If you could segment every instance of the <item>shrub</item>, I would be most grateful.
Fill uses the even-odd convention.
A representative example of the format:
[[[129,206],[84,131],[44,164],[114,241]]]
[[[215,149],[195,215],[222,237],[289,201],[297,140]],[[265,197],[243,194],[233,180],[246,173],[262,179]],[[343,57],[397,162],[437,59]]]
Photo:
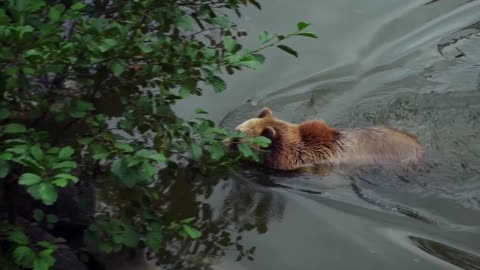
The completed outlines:
[[[1,252],[17,265],[26,268],[47,269],[54,264],[55,243],[44,241],[32,242],[22,228],[16,225],[16,212],[11,209],[20,188],[47,206],[55,205],[62,190],[83,181],[101,181],[103,185],[115,187],[114,192],[126,190],[133,196],[113,213],[99,212],[86,231],[88,238],[98,241],[103,252],[119,251],[123,248],[145,247],[155,254],[162,249],[164,234],[170,231],[194,240],[202,234],[193,227],[194,218],[177,221],[166,218],[159,207],[154,207],[161,196],[155,184],[159,180],[172,181],[182,168],[194,168],[199,175],[207,175],[233,167],[241,157],[259,160],[249,145],[268,146],[267,138],[253,138],[240,150],[240,156],[226,154],[223,141],[227,138],[238,138],[244,135],[219,128],[206,118],[204,109],[196,109],[196,119],[186,121],[175,114],[171,107],[178,101],[193,95],[201,95],[206,88],[221,93],[227,86],[221,74],[233,74],[243,68],[255,68],[266,60],[259,52],[273,46],[297,57],[297,52],[280,42],[292,36],[316,37],[313,33],[303,31],[309,24],[299,23],[295,32],[287,35],[273,35],[265,31],[259,36],[259,49],[247,50],[240,45],[239,38],[247,33],[237,29],[226,14],[240,13],[240,7],[248,5],[261,6],[254,0],[167,0],[163,1],[147,0],[124,1],[116,0],[81,1],[29,0],[9,0],[0,2],[0,195],[3,199],[0,232]],[[36,209],[26,218],[50,228],[61,218]]]

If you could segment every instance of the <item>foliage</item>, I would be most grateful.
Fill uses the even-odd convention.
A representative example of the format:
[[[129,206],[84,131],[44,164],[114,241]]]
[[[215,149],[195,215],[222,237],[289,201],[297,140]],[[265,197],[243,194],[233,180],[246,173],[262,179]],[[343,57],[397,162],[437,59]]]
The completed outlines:
[[[155,182],[186,166],[192,166],[205,175],[214,168],[231,168],[241,158],[260,160],[253,147],[268,147],[268,138],[248,138],[239,147],[240,156],[232,155],[224,148],[225,138],[241,139],[243,134],[222,129],[204,117],[205,111],[198,109],[196,119],[186,120],[176,115],[172,108],[177,101],[193,95],[202,95],[205,88],[221,93],[227,86],[222,77],[246,68],[256,68],[266,60],[260,51],[274,46],[297,57],[297,52],[281,42],[292,36],[315,38],[315,34],[303,31],[309,24],[299,23],[295,32],[287,35],[276,35],[264,32],[259,36],[260,46],[257,50],[244,50],[239,39],[247,33],[237,30],[227,14],[230,10],[240,15],[240,7],[250,5],[261,7],[255,0],[203,1],[199,0],[135,1],[106,0],[93,1],[9,0],[0,2],[0,184],[5,193],[3,198],[16,195],[6,188],[17,184],[33,197],[46,205],[54,205],[62,189],[82,181],[82,171],[106,171],[103,177],[107,183],[118,184],[140,195],[126,203],[125,209],[112,214],[100,213],[85,233],[88,237],[99,242],[101,250],[108,252],[143,246],[155,252],[161,251],[165,232],[174,232],[183,237],[194,239],[201,237],[201,232],[194,228],[194,219],[178,221],[169,220],[162,215],[162,211],[151,207],[161,196],[154,188]],[[9,244],[6,251],[16,264],[25,268],[48,269],[54,262],[52,255],[56,247],[48,242],[31,243],[26,235],[13,225],[15,218],[10,212],[8,219],[2,220],[0,240]],[[46,222],[48,229],[59,219],[38,209],[32,213],[31,220],[39,223]]]
[[[41,270],[46,270],[55,264],[55,260],[52,256],[56,249],[55,245],[51,243],[43,241],[36,243],[31,243],[28,237],[23,230],[18,227],[8,225],[0,227],[0,236],[7,239],[14,244],[12,251],[13,261],[19,266],[26,268],[31,268]]]

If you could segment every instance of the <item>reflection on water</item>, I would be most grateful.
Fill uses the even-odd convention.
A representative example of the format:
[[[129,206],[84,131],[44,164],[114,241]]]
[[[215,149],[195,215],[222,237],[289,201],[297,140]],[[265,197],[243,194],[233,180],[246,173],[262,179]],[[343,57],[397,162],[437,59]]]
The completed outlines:
[[[164,242],[170,243],[159,257],[148,257],[154,262],[158,262],[162,269],[200,269],[204,270],[215,269],[215,265],[222,263],[232,269],[239,266],[233,262],[224,262],[220,259],[228,252],[235,255],[235,261],[248,260],[254,260],[256,247],[252,245],[245,245],[242,241],[242,233],[252,231],[261,235],[268,231],[269,223],[281,221],[285,203],[280,196],[266,189],[262,189],[249,182],[238,182],[226,181],[220,176],[222,172],[215,172],[207,177],[201,175],[193,168],[185,167],[182,171],[165,171],[161,181],[155,184],[161,199],[157,202],[159,211],[170,220],[180,220],[191,217],[196,217],[194,226],[203,233],[202,237],[196,240],[184,239],[175,234],[166,234]],[[102,202],[99,206],[99,212],[109,212],[114,213],[125,209],[130,200],[139,195],[121,185],[115,186],[103,186],[100,182],[98,192]],[[222,193],[220,202],[211,202],[216,199],[216,193]],[[217,209],[211,206],[214,204],[221,207]]]
[[[239,232],[248,231],[255,229],[258,234],[265,234],[268,230],[268,224],[273,221],[281,221],[283,217],[284,205],[285,203],[282,197],[275,193],[268,190],[262,190],[254,185],[247,182],[233,182],[224,186],[230,186],[223,205],[220,211],[221,211],[223,219],[228,220]]]
[[[476,270],[480,269],[480,256],[452,247],[442,243],[420,237],[410,236],[410,240],[421,249],[426,252],[432,255],[459,267],[466,270]]]

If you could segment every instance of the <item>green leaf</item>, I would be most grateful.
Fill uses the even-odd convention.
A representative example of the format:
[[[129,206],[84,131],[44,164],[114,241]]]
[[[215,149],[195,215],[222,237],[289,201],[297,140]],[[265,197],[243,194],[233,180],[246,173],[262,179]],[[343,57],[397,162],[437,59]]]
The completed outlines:
[[[71,157],[74,152],[74,149],[70,146],[65,146],[67,147],[63,147],[58,154],[58,157],[61,159],[67,159]]]
[[[123,237],[120,235],[117,234],[113,235],[112,239],[115,244],[122,244],[123,240]]]
[[[254,54],[250,55],[253,56],[259,64],[263,64],[265,61],[265,56],[264,56],[260,54]]]
[[[187,218],[180,221],[180,223],[189,224],[193,222],[194,220],[195,222],[195,217],[189,217],[191,218]]]
[[[216,128],[212,128],[209,130],[213,133],[219,134],[221,135],[228,136],[228,131],[222,128],[214,127]]]
[[[202,149],[198,144],[192,143],[194,144],[190,144],[190,149],[191,156],[193,160],[197,160],[198,162],[202,156]]]
[[[35,209],[33,212],[33,216],[36,221],[39,222],[44,221],[42,220],[46,217],[45,216],[44,212],[40,209]]]
[[[138,233],[136,231],[135,232],[131,226],[126,226],[124,232],[122,236],[123,240],[123,244],[128,247],[132,247],[132,248],[137,246],[140,238]]]
[[[70,7],[70,10],[82,10],[86,5],[81,1],[79,1],[77,2]]]
[[[8,240],[15,243],[23,245],[25,245],[29,244],[29,239],[25,233],[24,234],[23,230],[17,227],[15,227],[12,231],[8,232]]]
[[[198,114],[208,114],[208,112],[202,109],[198,108],[196,110],[195,108],[195,113]]]
[[[81,111],[94,111],[95,109],[94,105],[91,103],[86,101],[80,100],[76,100],[74,103],[75,108]]]
[[[252,149],[248,146],[244,144],[240,144],[238,147],[239,150],[242,155],[243,156],[247,158],[250,157],[254,157],[255,155],[255,154]]]
[[[33,197],[40,200],[46,205],[52,205],[57,200],[58,194],[57,190],[52,184],[44,182],[36,185],[30,186],[27,190]]]
[[[52,7],[51,7],[49,11],[49,18],[54,22],[55,22],[59,21],[61,17],[62,9],[60,5],[56,5]]]
[[[27,141],[23,139],[17,138],[15,139],[10,139],[3,141],[9,144],[25,144]],[[26,145],[21,145],[22,147],[26,147]]]
[[[261,10],[261,5],[255,0],[250,0],[248,1],[258,9]]]
[[[98,44],[98,49],[103,53],[108,51],[118,46],[118,42],[116,40],[112,39],[103,39],[99,45]]]
[[[312,24],[310,24],[303,22],[299,22],[297,25],[297,30],[300,31],[301,31],[311,25]]]
[[[135,154],[136,156],[146,158],[151,159],[158,162],[165,162],[166,160],[166,159],[165,155],[161,154],[156,151],[152,150],[142,149]]]
[[[24,57],[27,58],[32,56],[36,56],[42,58],[43,60],[43,56],[44,56],[41,51],[34,49],[30,49],[24,52]]]
[[[127,162],[127,167],[132,167],[137,165],[141,163],[143,161],[140,159],[136,158],[132,156],[129,156],[125,157],[125,158]]]
[[[298,57],[298,53],[296,51],[289,47],[285,45],[278,45],[277,47],[286,52],[296,57]]]
[[[8,162],[8,161],[0,159],[0,179],[6,177],[8,174],[10,170],[10,166]]]
[[[113,60],[110,64],[110,69],[111,69],[113,74],[117,77],[119,77],[124,73],[126,69],[125,64],[123,61],[116,59],[117,60]]]
[[[259,54],[254,54],[250,55],[247,55],[241,58],[239,62],[242,66],[245,66],[254,69],[258,67],[259,65],[264,63],[265,59],[265,58],[263,55]]]
[[[75,183],[76,183],[80,180],[77,177],[70,174],[61,173],[56,175],[55,174],[54,178],[61,178],[70,180]]]
[[[210,149],[211,153],[211,158],[215,160],[218,160],[225,156],[225,152],[224,147],[221,145],[215,145]]]
[[[127,164],[124,164],[124,163],[123,159],[118,159],[114,161],[113,160],[111,167],[111,171],[113,175],[114,175],[123,182],[126,186],[131,188],[131,187],[135,186],[136,182],[136,179],[133,174],[128,168]]]
[[[8,134],[25,133],[27,130],[25,126],[20,124],[16,124],[15,123],[11,124],[8,124],[4,126],[4,133]]]
[[[13,158],[13,154],[8,152],[5,152],[0,154],[0,159],[3,160],[11,160]]]
[[[105,153],[98,153],[93,155],[92,158],[95,160],[99,160],[107,158],[107,157],[111,154],[107,152]]]
[[[64,161],[59,163],[58,163],[52,166],[53,169],[70,168],[75,168],[77,167],[77,163],[73,161]]]
[[[154,166],[153,166],[148,162],[143,162],[139,169],[138,174],[141,182],[150,183],[155,179],[153,178],[157,173],[159,169]]]
[[[93,111],[96,109],[95,108],[92,103],[77,99],[72,102],[72,106],[71,111],[69,111],[70,116],[71,116],[75,118],[81,118],[86,116],[88,111]]]
[[[301,32],[303,33],[294,34],[297,36],[303,36],[317,39],[319,37],[317,36],[313,33],[309,32]]]
[[[223,39],[223,44],[225,48],[228,52],[234,52],[236,50],[237,46],[238,45],[236,40],[227,37]]]
[[[42,150],[41,149],[39,144],[36,144],[30,148],[30,152],[35,160],[37,161],[41,161],[42,160],[44,155]]]
[[[28,268],[32,268],[34,262],[36,258],[36,254],[35,253],[30,247],[24,246],[17,246],[13,252],[13,256],[15,260],[15,263],[23,267]]]
[[[53,253],[53,250],[51,250],[47,249],[39,253],[39,256],[34,260],[33,267],[34,270],[47,270],[51,268],[55,263],[55,258],[50,254]]]
[[[189,16],[187,15],[183,15],[185,16],[181,16],[177,17],[176,24],[177,26],[183,30],[191,30],[192,28],[193,23],[193,19]]]
[[[153,251],[155,252],[160,250],[162,243],[163,238],[162,227],[160,224],[156,223],[152,223],[150,229],[146,235],[146,239],[145,242],[148,247]]]
[[[241,139],[246,137],[246,134],[237,130],[236,130],[232,132],[231,131],[230,137],[233,139]]]
[[[230,23],[228,19],[227,18],[227,17],[222,16],[218,16],[214,18],[213,17],[212,21],[214,24],[224,27],[229,27],[230,25]]]
[[[36,70],[32,68],[28,67],[23,67],[22,70],[25,74],[35,74]]]
[[[226,88],[226,84],[224,80],[217,76],[211,76],[207,78],[207,82],[211,85],[216,93],[218,93],[223,92]]]
[[[119,180],[128,187],[131,188],[138,184],[143,183],[150,184],[154,179],[154,175],[158,172],[158,168],[152,166],[147,162],[143,162],[140,166],[128,167],[128,160],[125,158],[121,159],[118,159],[112,162],[111,169],[112,174]]]
[[[166,162],[167,158],[165,157],[166,156],[160,153],[157,154],[151,155],[149,158],[155,161],[160,162]]]
[[[188,236],[192,239],[196,239],[202,236],[201,232],[193,228],[188,225],[184,224],[183,226],[182,224],[183,229]]]
[[[53,184],[59,187],[63,187],[62,188],[67,186],[69,182],[67,179],[61,178],[59,178],[54,180],[53,179],[52,184]]]
[[[39,10],[45,6],[46,5],[45,1],[41,0],[38,0],[34,1],[28,1],[30,2],[28,8],[26,9],[30,12],[34,12]]]
[[[183,98],[185,98],[189,96],[196,91],[197,81],[195,80],[186,80],[182,85],[180,91],[180,96]]]
[[[267,147],[271,144],[271,140],[270,139],[266,137],[261,136],[259,137],[253,138],[252,142],[257,145],[261,147]]]
[[[24,25],[26,26],[20,26],[16,28],[19,30],[19,37],[22,38],[23,38],[24,34],[26,33],[30,33],[35,31],[35,30],[32,26],[28,25]]]
[[[38,163],[38,162],[31,158],[26,156],[24,156],[17,158],[15,161],[27,167],[31,167],[32,169],[34,168],[41,171],[45,171],[45,167],[44,167]]]
[[[19,183],[20,185],[31,186],[41,182],[41,177],[35,174],[29,173],[25,173],[21,175],[19,179]]]
[[[179,230],[181,231],[177,231],[177,232],[181,237],[186,238],[188,236],[184,230]]]
[[[95,139],[91,137],[88,137],[80,139],[79,138],[78,143],[82,145],[87,145],[91,143],[91,142]]]
[[[150,43],[142,43],[137,45],[143,53],[148,54],[154,51],[154,50]]]
[[[19,145],[21,146],[18,146],[6,149],[5,151],[17,154],[23,154],[27,152],[27,150],[24,145]]]
[[[122,151],[129,153],[134,152],[134,148],[127,143],[116,143],[115,142],[114,147],[120,150],[124,150]]]
[[[262,44],[264,44],[268,42],[269,41],[274,38],[274,37],[275,36],[270,33],[266,31],[262,32],[259,36],[259,39]]]

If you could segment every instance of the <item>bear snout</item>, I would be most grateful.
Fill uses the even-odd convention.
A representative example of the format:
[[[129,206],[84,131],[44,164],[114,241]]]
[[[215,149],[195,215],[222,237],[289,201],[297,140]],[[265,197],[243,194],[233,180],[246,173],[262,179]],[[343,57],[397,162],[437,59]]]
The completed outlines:
[[[247,134],[252,131],[253,131],[254,128],[260,126],[261,124],[261,119],[259,119],[253,118],[255,119],[251,119],[247,120],[236,127],[235,130],[237,130]]]

